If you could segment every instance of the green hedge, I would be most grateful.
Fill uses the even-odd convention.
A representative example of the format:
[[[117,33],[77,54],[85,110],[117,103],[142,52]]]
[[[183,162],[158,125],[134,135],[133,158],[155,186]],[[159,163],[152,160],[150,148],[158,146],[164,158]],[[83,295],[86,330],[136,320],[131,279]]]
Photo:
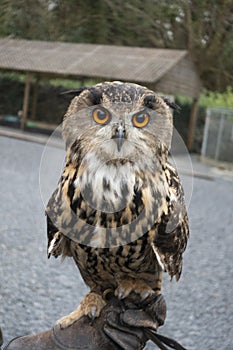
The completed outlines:
[[[60,95],[60,93],[73,88],[78,87],[81,83],[77,81],[70,81],[54,80],[50,81],[42,80],[39,89],[39,90],[36,120],[48,123],[58,124],[61,123],[63,116],[70,102],[71,98]],[[15,73],[9,74],[0,74],[0,115],[17,115],[20,110],[22,110],[22,104],[24,92],[24,76]],[[226,92],[222,94],[218,93],[205,91],[200,97],[199,103],[197,124],[193,149],[195,152],[200,152],[203,134],[203,130],[205,121],[205,112],[207,107],[233,107],[233,93],[232,88],[229,87]],[[177,97],[175,101],[181,108],[180,113],[174,112],[174,125],[186,143],[187,137],[190,113],[191,111],[192,99],[184,97]],[[30,118],[32,103],[33,85],[32,87],[30,97],[29,116]],[[91,85],[89,81],[87,85]],[[64,84],[62,86],[57,84]]]
[[[39,89],[37,106],[37,110],[36,121],[42,121],[48,123],[57,124],[61,123],[64,114],[69,104],[70,99],[59,94],[65,90],[65,88],[61,86],[53,86],[46,81],[39,85]],[[22,110],[22,106],[24,93],[24,82],[17,80],[13,77],[13,78],[5,76],[0,76],[0,116],[5,115],[13,115],[17,116],[18,112]],[[30,118],[32,108],[33,92],[33,83],[30,92],[29,117]]]
[[[192,105],[192,100],[187,98],[184,102],[184,99],[180,98],[176,98],[175,102],[179,107],[180,105],[180,111],[176,112],[175,110],[174,115],[174,125],[176,129],[179,133],[183,139],[185,143],[186,143],[188,135],[189,123]],[[199,153],[200,153],[202,142],[204,128],[205,122],[206,108],[200,105],[198,106],[197,117],[197,122],[195,131],[194,142],[192,149],[192,151]]]

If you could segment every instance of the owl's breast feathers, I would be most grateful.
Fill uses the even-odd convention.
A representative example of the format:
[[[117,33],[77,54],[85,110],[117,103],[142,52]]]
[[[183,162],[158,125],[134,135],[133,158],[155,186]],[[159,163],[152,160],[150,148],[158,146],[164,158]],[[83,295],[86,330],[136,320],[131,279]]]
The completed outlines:
[[[188,227],[188,221],[184,201],[183,191],[176,170],[170,165],[160,166],[153,175],[149,170],[143,171],[137,168],[128,161],[119,159],[104,165],[104,169],[100,167],[95,171],[90,171],[85,163],[80,166],[72,161],[67,163],[56,190],[50,199],[46,210],[48,227],[48,255],[74,256],[73,251],[73,246],[90,246],[94,249],[103,248],[113,252],[116,246],[127,246],[140,240],[144,236],[150,249],[154,251],[154,258],[173,278],[174,274],[178,280],[182,269],[182,254],[185,249],[189,232]],[[143,265],[143,260],[139,248],[138,253],[138,261]]]

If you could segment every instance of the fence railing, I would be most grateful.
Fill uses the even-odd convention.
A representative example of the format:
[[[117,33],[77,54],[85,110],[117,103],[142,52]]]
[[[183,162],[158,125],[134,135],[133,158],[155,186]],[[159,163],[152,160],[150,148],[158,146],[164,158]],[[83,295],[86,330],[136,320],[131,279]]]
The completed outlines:
[[[201,152],[202,156],[219,161],[229,162],[233,162],[233,109],[215,108],[208,108],[207,110],[205,124],[204,133]]]

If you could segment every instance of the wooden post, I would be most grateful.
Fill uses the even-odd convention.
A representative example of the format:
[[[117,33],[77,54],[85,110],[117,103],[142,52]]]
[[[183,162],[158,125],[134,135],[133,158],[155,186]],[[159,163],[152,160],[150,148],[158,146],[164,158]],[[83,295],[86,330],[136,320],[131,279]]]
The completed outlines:
[[[24,130],[26,124],[28,113],[29,100],[30,92],[30,87],[31,75],[28,73],[26,73],[25,87],[24,92],[23,110],[22,114],[21,123],[21,129]]]
[[[195,97],[192,104],[190,116],[189,125],[187,141],[187,146],[188,150],[191,150],[193,146],[193,144],[195,132],[197,118],[198,104],[198,97]]]
[[[35,120],[36,116],[37,106],[38,96],[39,84],[39,80],[40,80],[38,76],[37,75],[34,86],[32,106],[32,111],[31,116],[32,120]]]

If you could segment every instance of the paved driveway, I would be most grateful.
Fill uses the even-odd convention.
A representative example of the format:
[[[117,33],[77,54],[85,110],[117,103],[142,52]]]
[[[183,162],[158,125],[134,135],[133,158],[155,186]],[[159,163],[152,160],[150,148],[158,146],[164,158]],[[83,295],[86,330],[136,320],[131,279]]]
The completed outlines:
[[[43,200],[47,199],[55,187],[57,179],[57,172],[61,166],[64,153],[59,149],[50,147],[47,153],[48,159],[40,164],[44,146],[39,144],[0,136],[0,279],[0,324],[3,330],[5,342],[18,335],[41,331],[51,327],[57,319],[73,310],[87,291],[72,260],[68,259],[63,262],[54,259],[46,260],[46,233]],[[233,180],[223,172],[200,164],[197,159],[193,158],[194,171],[198,173],[194,179],[192,192],[192,178],[188,175],[182,176],[188,196],[191,231],[191,237],[188,248],[185,254],[183,275],[179,283],[171,282],[166,276],[163,291],[167,302],[168,312],[166,324],[161,330],[163,334],[175,338],[190,350],[233,350],[233,304],[232,300],[233,286],[233,241],[232,214]],[[181,156],[177,159],[185,167],[185,160]],[[43,172],[40,186],[39,184],[39,171]],[[208,175],[207,178],[199,176],[200,172]],[[148,344],[148,350],[153,348]],[[213,179],[208,178],[209,174]]]

